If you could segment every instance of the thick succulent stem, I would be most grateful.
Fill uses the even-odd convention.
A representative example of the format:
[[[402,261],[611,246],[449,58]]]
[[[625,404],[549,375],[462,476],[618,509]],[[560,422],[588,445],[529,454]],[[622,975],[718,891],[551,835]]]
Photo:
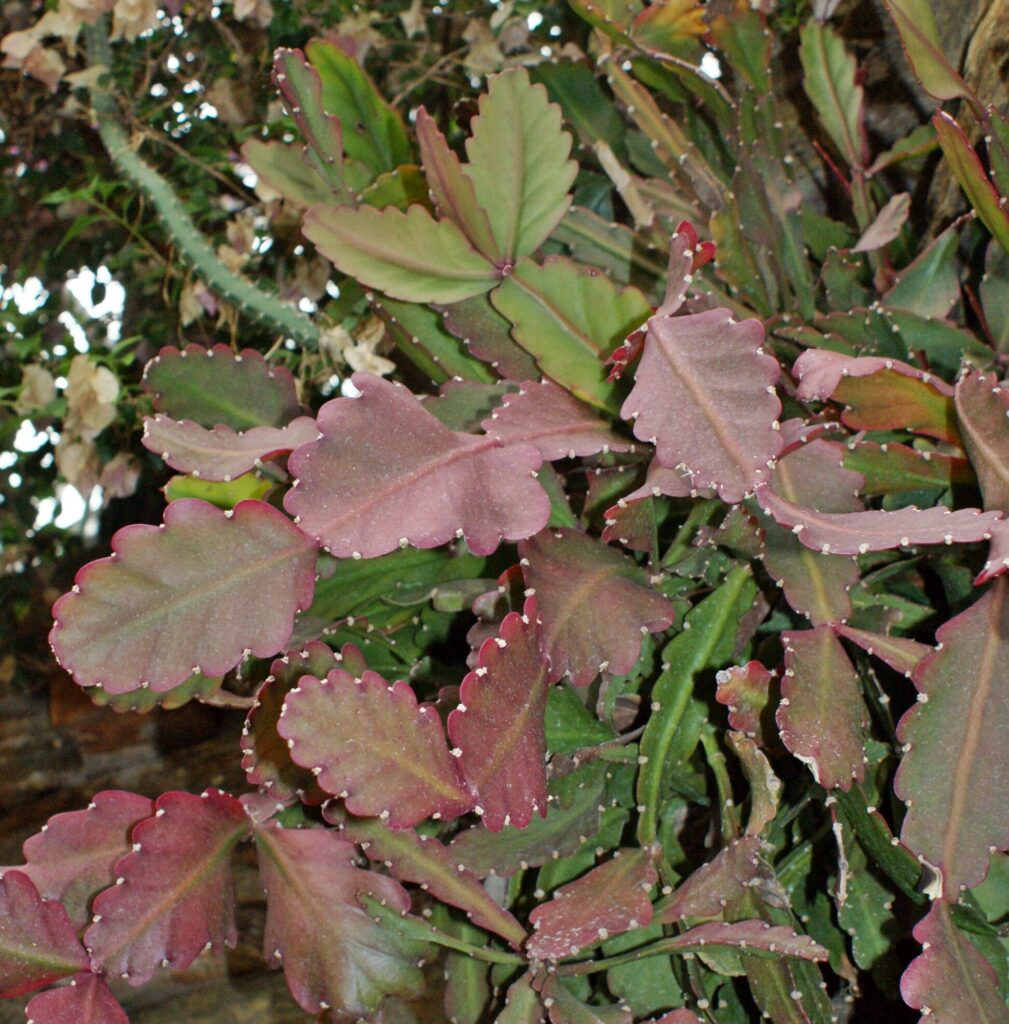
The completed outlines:
[[[138,156],[122,123],[119,109],[111,93],[100,84],[90,89],[91,102],[98,131],[109,156],[124,177],[145,193],[160,214],[165,228],[187,263],[218,296],[230,303],[242,314],[256,321],[268,323],[278,332],[306,346],[317,347],[320,335],[319,327],[294,307],[230,270],[219,260],[213,248],[199,230],[168,181]],[[89,63],[94,67],[111,67],[111,52],[104,17],[95,26],[85,26]]]

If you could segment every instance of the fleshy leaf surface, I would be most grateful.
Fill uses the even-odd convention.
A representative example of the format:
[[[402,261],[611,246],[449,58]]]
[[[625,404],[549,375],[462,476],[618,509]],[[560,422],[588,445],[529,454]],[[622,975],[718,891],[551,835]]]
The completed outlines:
[[[848,591],[860,576],[857,564],[851,557],[813,552],[786,528],[765,520],[762,524],[764,531],[764,566],[783,589],[787,600],[794,609],[808,616],[814,625],[845,619],[851,614],[852,606]],[[855,495],[862,481],[861,475],[843,467],[844,446],[817,438],[799,447],[779,459],[773,471],[770,486],[779,494],[795,504],[831,513],[848,513],[861,511],[863,506]]]
[[[375,672],[367,671],[357,678],[338,667],[322,679],[306,674],[286,698],[278,724],[278,732],[287,742],[294,762],[312,771],[323,790],[343,798],[351,814],[382,817],[394,828],[407,828],[433,815],[449,820],[471,809],[475,800],[460,778],[458,769],[446,745],[442,724],[433,704],[418,704],[412,688],[403,680],[390,685]]]
[[[807,935],[800,935],[787,926],[774,926],[762,920],[744,920],[736,922],[711,922],[699,925],[665,941],[671,951],[699,950],[711,946],[723,946],[751,952],[762,951],[775,955],[810,960],[826,960],[828,954],[826,949]]]
[[[537,959],[557,960],[573,954],[612,935],[648,925],[653,917],[649,892],[659,879],[648,849],[622,849],[609,860],[593,869],[575,881],[559,888],[549,902],[537,906],[529,915],[535,931],[527,943],[528,954]]]
[[[543,1008],[538,995],[532,985],[530,973],[526,973],[510,985],[506,995],[504,1008],[495,1020],[494,1024],[544,1024]]]
[[[360,846],[370,860],[383,863],[398,881],[419,884],[425,891],[440,901],[462,909],[474,924],[504,937],[516,948],[521,946],[527,934],[513,915],[496,903],[473,873],[460,866],[447,847],[435,837],[422,835],[411,829],[394,830],[378,820],[355,819],[345,816],[338,822],[342,835]]]
[[[90,906],[93,896],[114,882],[114,865],[129,851],[131,828],[154,813],[154,803],[149,798],[125,791],[104,791],[95,795],[87,809],[61,813],[50,818],[45,829],[25,841],[22,851],[27,864],[19,870],[30,877],[44,898],[61,901],[74,924],[82,927],[90,918]]]
[[[734,666],[716,673],[716,700],[727,707],[729,724],[731,728],[752,737],[760,737],[762,730],[762,718],[771,699],[773,675],[760,661],[752,660],[741,666]]]
[[[361,372],[352,378],[361,397],[336,399],[324,405],[317,416],[322,439],[297,449],[289,459],[289,468],[299,482],[285,497],[285,508],[295,516],[302,529],[320,540],[326,550],[338,557],[376,557],[408,544],[422,548],[434,548],[460,535],[476,555],[494,552],[501,539],[517,540],[539,531],[549,518],[549,499],[532,475],[543,461],[537,449],[527,444],[502,445],[494,439],[451,431],[440,423],[406,388]]]
[[[83,936],[94,966],[128,980],[133,985],[145,984],[160,967],[187,968],[206,947],[220,954],[236,943],[235,904],[230,858],[235,845],[249,832],[249,821],[239,800],[213,788],[199,796],[182,792],[165,793],[156,800],[154,815],[133,827],[133,849],[117,863],[115,883],[94,899],[94,920]]]
[[[646,573],[626,556],[575,529],[545,530],[519,545],[527,587],[535,592],[543,627],[544,648],[549,658],[551,679],[555,681],[568,674],[575,686],[587,686],[601,670],[620,676],[630,671],[640,656],[643,632],[659,632],[671,626],[676,611],[669,600],[648,587]]]
[[[74,975],[69,985],[47,991],[33,997],[26,1007],[26,1018],[33,1024],[130,1024],[128,1017],[102,977],[90,972]]]
[[[986,508],[1009,512],[1009,390],[999,385],[994,375],[968,371],[958,381],[955,398],[956,409],[967,453],[976,472]]]
[[[74,589],[55,602],[50,642],[59,660],[81,686],[101,685],[112,695],[149,685],[156,693],[170,690],[198,671],[208,676],[224,675],[248,653],[265,658],[280,651],[291,637],[296,613],[310,606],[314,588],[315,544],[267,502],[242,500],[231,513],[197,499],[180,499],[166,507],[163,527],[135,525],[122,528],[112,539],[113,555],[90,563],[77,573]]]
[[[524,829],[535,814],[546,816],[548,795],[545,769],[546,749],[544,720],[549,682],[549,665],[541,650],[536,599],[529,598],[521,615],[509,612],[500,625],[497,636],[486,640],[480,648],[476,667],[462,680],[459,705],[448,717],[448,733],[455,750],[462,775],[475,794],[487,829],[495,833],[508,824]]]
[[[517,393],[505,396],[501,404],[482,425],[487,434],[504,443],[530,443],[539,450],[545,461],[594,455],[601,452],[633,450],[634,444],[617,434],[584,403],[572,397],[570,393],[548,380],[540,382],[525,381]]]
[[[472,354],[490,366],[499,376],[514,381],[533,379],[537,376],[537,365],[532,356],[517,344],[511,333],[511,322],[493,306],[489,295],[483,294],[441,308],[445,328],[461,341]]]
[[[411,999],[423,991],[423,978],[416,964],[425,947],[372,919],[362,908],[357,897],[367,894],[405,914],[411,905],[408,894],[394,879],[355,867],[356,847],[329,829],[282,829],[272,822],[255,832],[263,887],[267,893],[267,917],[264,938],[264,954],[270,966],[283,966],[291,993],[305,1012],[314,1013],[333,1007],[352,1014],[370,1014],[388,993]]]
[[[241,151],[243,157],[259,178],[276,191],[289,202],[305,210],[317,203],[331,201],[332,194],[320,172],[306,156],[303,147],[276,141],[251,139],[242,144]]]
[[[469,162],[463,170],[472,182],[479,203],[487,213],[499,250],[512,260],[535,251],[565,214],[571,201],[569,195],[578,167],[569,157],[572,141],[569,134],[561,130],[561,108],[549,102],[545,86],[531,83],[526,69],[512,69],[490,78],[487,93],[480,97],[478,114],[471,124],[472,133],[465,146]]]
[[[923,946],[923,951],[906,969],[900,980],[901,996],[907,1005],[922,1012],[921,1021],[933,1024],[959,1024],[969,1021],[979,1024],[1008,1024],[1009,1011],[999,992],[998,980],[989,963],[954,923],[951,909],[943,901],[937,901],[913,930],[914,938]]]
[[[304,674],[323,678],[343,660],[327,644],[313,639],[300,651],[292,651],[272,663],[269,675],[257,693],[255,705],[250,709],[243,729],[242,746],[243,755],[242,766],[250,783],[260,787],[280,802],[312,788],[314,781],[309,771],[293,763],[288,747],[277,731],[277,725],[286,697]]]
[[[715,487],[724,501],[738,502],[769,476],[768,464],[781,450],[781,435],[774,428],[782,406],[773,390],[780,371],[776,360],[762,351],[763,330],[758,320],[735,321],[728,310],[718,309],[680,317],[649,319],[644,352],[635,375],[636,384],[620,411],[624,419],[633,419],[635,437],[656,443],[660,463],[689,471],[695,488]]]
[[[176,420],[192,420],[208,428],[223,424],[239,432],[258,426],[282,427],[300,414],[294,377],[286,368],[269,364],[257,350],[245,349],[238,354],[222,344],[209,348],[191,344],[183,350],[170,346],[164,348],[144,366],[143,387],[153,397],[157,410]]]
[[[991,850],[1009,850],[1009,807],[1003,797],[1009,787],[1009,765],[1004,738],[1009,728],[1009,581],[1001,577],[968,609],[946,622],[937,632],[938,648],[916,666],[912,678],[919,691],[919,700],[899,722],[898,738],[907,745],[895,781],[896,794],[909,805],[900,836],[912,851],[942,873],[942,898],[956,902],[962,889],[980,883],[987,873]]]
[[[162,414],[146,419],[142,442],[147,449],[162,457],[171,468],[207,480],[229,482],[259,466],[261,462],[317,439],[319,431],[311,417],[299,417],[284,427],[254,427],[240,434],[224,424],[208,429],[191,420],[176,421]]]
[[[761,840],[754,835],[733,841],[708,862],[697,869],[680,884],[673,893],[656,907],[656,921],[665,924],[679,923],[684,918],[721,917],[727,904],[735,903],[761,875]]]
[[[938,99],[943,100],[972,95],[969,87],[943,52],[935,17],[929,0],[883,0],[894,21],[899,33],[902,45],[918,80],[927,93]]]
[[[817,782],[828,790],[837,787],[847,791],[853,781],[861,781],[865,775],[864,732],[868,719],[858,676],[837,636],[829,626],[819,626],[812,630],[784,632],[782,638],[785,654],[785,667],[781,684],[781,700],[776,716],[785,748],[810,767]]]
[[[930,646],[911,639],[869,632],[836,622],[833,627],[837,634],[853,642],[868,654],[877,658],[895,670],[910,677],[914,669],[924,656],[933,651]]]
[[[394,298],[412,302],[454,303],[487,291],[499,281],[499,274],[494,265],[472,247],[456,223],[448,220],[436,221],[424,207],[415,204],[403,212],[391,206],[381,210],[366,206],[359,207],[319,205],[310,209],[304,217],[303,234],[343,273]]]
[[[791,528],[805,546],[820,552],[850,555],[920,544],[945,544],[973,542],[988,539],[995,524],[1001,521],[1001,513],[972,509],[950,510],[942,505],[921,509],[909,507],[894,511],[875,510],[835,514],[819,512],[793,504],[773,492],[766,484],[757,489],[756,496],[762,507],[781,525]]]
[[[29,877],[18,870],[6,870],[0,880],[0,998],[8,998],[24,994],[45,986],[61,978],[89,968],[88,956],[63,906],[57,901],[43,899]]]

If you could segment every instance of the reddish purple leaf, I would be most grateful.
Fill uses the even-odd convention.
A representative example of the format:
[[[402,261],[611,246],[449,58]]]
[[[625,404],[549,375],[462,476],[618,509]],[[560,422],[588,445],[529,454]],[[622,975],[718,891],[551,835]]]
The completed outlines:
[[[647,574],[626,556],[574,529],[549,529],[522,543],[519,548],[526,584],[536,596],[543,628],[544,648],[550,660],[550,675],[553,682],[568,674],[575,686],[586,686],[603,670],[619,676],[628,673],[640,657],[642,633],[663,631],[673,623],[676,613],[671,601],[647,587]]]
[[[852,557],[810,551],[791,531],[775,523],[764,521],[764,565],[770,575],[783,589],[786,598],[793,609],[807,616],[814,625],[846,619],[852,612],[849,589],[859,578],[859,567]],[[843,467],[844,445],[815,438],[778,459],[769,484],[778,495],[794,504],[829,513],[853,513],[863,510],[856,494],[863,481],[862,475]]]
[[[243,731],[241,744],[243,753],[242,766],[250,783],[261,787],[279,802],[318,787],[311,773],[292,762],[287,745],[277,732],[277,726],[286,697],[304,674],[322,678],[343,659],[322,641],[310,641],[302,652],[290,652],[272,663],[270,673],[257,694],[255,706],[249,711]]]
[[[722,946],[744,951],[760,950],[782,956],[811,960],[826,960],[828,956],[827,950],[808,936],[798,934],[786,926],[774,926],[762,920],[744,920],[736,922],[710,922],[696,926],[666,941],[670,950],[700,950],[710,946]]]
[[[631,501],[623,499],[615,506],[605,511],[605,526],[599,538],[606,544],[616,542],[626,549],[651,553],[657,542],[657,520],[654,500],[649,496]]]
[[[649,892],[659,879],[648,849],[625,849],[578,879],[556,890],[552,900],[536,907],[529,915],[536,933],[526,943],[529,956],[538,959],[560,960],[613,935],[650,924],[653,912]]]
[[[517,540],[539,531],[549,518],[549,500],[533,475],[543,461],[537,449],[528,444],[502,445],[492,438],[453,432],[442,425],[406,388],[367,374],[354,374],[353,381],[361,397],[337,399],[324,405],[317,417],[322,439],[295,450],[288,463],[299,481],[285,496],[285,506],[305,531],[318,539],[336,557],[375,557],[409,544],[422,548],[436,547],[459,535],[475,554],[490,554],[502,539]]]
[[[306,674],[286,698],[278,724],[278,733],[287,741],[294,762],[312,771],[323,790],[345,799],[347,809],[354,815],[383,817],[394,828],[407,828],[431,816],[449,820],[471,809],[475,800],[461,779],[458,768],[447,747],[441,721],[433,704],[419,704],[411,687],[403,680],[390,685],[376,673],[368,670],[356,678],[338,667],[322,679]]]
[[[509,613],[502,622],[497,636],[486,640],[481,647],[476,668],[465,677],[460,688],[460,704],[448,717],[448,732],[464,778],[476,794],[485,827],[495,833],[508,824],[523,829],[537,812],[542,818],[547,814],[546,746],[544,720],[550,669],[541,651],[536,599],[527,600],[523,614]]]
[[[1004,519],[993,524],[990,532],[991,536],[987,561],[975,580],[975,585],[980,585],[1005,573],[1009,568],[1009,521]]]
[[[487,434],[504,443],[528,443],[537,448],[545,461],[593,455],[600,452],[633,450],[634,444],[614,433],[591,408],[551,381],[545,380],[541,382],[525,381],[517,393],[505,396],[500,407],[482,425]]]
[[[191,344],[181,351],[168,345],[144,366],[143,388],[153,396],[156,409],[176,420],[192,420],[206,427],[222,424],[239,431],[258,426],[284,426],[300,413],[295,380],[286,368],[267,363],[261,354],[249,348],[235,354],[227,345],[220,344],[209,348]]]
[[[909,507],[894,511],[873,510],[861,512],[835,514],[818,512],[789,502],[764,485],[757,489],[756,496],[761,506],[778,524],[791,528],[806,547],[825,553],[850,555],[920,544],[963,543],[989,539],[993,526],[1001,520],[1001,513],[967,509],[952,511],[942,506],[921,509]]]
[[[740,899],[762,874],[760,856],[762,845],[761,840],[755,836],[749,836],[732,842],[721,850],[713,859],[696,870],[680,884],[671,896],[656,907],[656,922],[664,924],[677,924],[684,918],[704,918],[721,916],[727,905]]]
[[[67,986],[47,991],[32,998],[25,1009],[28,1024],[129,1024],[129,1019],[103,978],[89,972],[76,974]]]
[[[930,911],[913,929],[914,938],[923,946],[923,951],[907,968],[901,978],[900,989],[904,1002],[909,1006],[922,1012],[921,1024],[1009,1024],[1009,1010],[1000,995],[997,977],[989,963],[954,923],[949,906],[942,902],[934,902]]]
[[[770,701],[773,676],[762,663],[752,660],[745,665],[719,671],[716,675],[716,700],[728,708],[728,720],[731,728],[754,738],[761,736],[762,730],[761,720]]]
[[[305,1012],[316,1013],[333,1007],[353,1015],[371,1015],[387,993],[413,999],[423,991],[423,977],[416,965],[425,948],[372,919],[359,905],[358,896],[368,895],[404,913],[411,907],[408,894],[396,880],[356,867],[357,849],[330,829],[283,829],[273,823],[256,830],[261,877],[268,899],[263,953],[271,967],[283,966],[292,995]]]
[[[9,869],[0,878],[0,998],[8,998],[24,994],[46,986],[61,978],[89,968],[89,959],[63,906],[58,901],[44,900],[29,877],[20,871]]]
[[[512,338],[510,321],[495,309],[487,295],[478,295],[442,308],[445,328],[462,342],[472,354],[489,365],[502,377],[514,381],[533,379],[538,373],[536,361]]]
[[[781,698],[776,717],[784,746],[795,756],[809,766],[817,782],[827,789],[838,787],[847,792],[853,780],[861,781],[865,774],[864,733],[868,720],[858,676],[839,640],[827,625],[810,630],[784,632],[782,638],[785,654],[785,669],[781,684]]]
[[[191,420],[176,421],[162,414],[146,418],[142,442],[147,449],[159,455],[173,469],[203,479],[228,482],[256,468],[264,461],[317,439],[320,435],[312,417],[298,417],[284,427],[259,426],[239,434],[225,424],[209,429]]]
[[[155,692],[167,692],[198,671],[207,676],[224,675],[248,653],[265,658],[284,648],[292,632],[296,613],[310,605],[314,589],[316,546],[281,513],[262,501],[242,501],[230,512],[196,499],[179,499],[165,508],[163,528],[137,524],[120,529],[112,539],[113,555],[90,563],[78,572],[73,590],[56,601],[50,642],[60,662],[82,686],[100,686],[113,695],[148,686]]]
[[[1009,804],[1004,797],[1009,788],[1009,758],[1005,739],[1009,726],[1009,580],[1000,577],[975,604],[939,627],[936,650],[918,663],[912,677],[919,692],[918,703],[905,713],[898,726],[898,736],[906,747],[895,781],[895,791],[909,805],[900,837],[914,853],[942,873],[942,898],[956,902],[962,889],[975,886],[987,875],[991,851],[1009,849]]]
[[[165,793],[156,800],[154,816],[139,823],[133,830],[133,849],[118,862],[116,883],[95,897],[93,922],[83,937],[94,967],[121,976],[134,985],[145,984],[161,966],[183,970],[207,947],[219,953],[237,941],[230,856],[236,844],[249,832],[249,821],[239,801],[218,790],[207,790],[200,796],[182,792]]]
[[[62,901],[71,920],[80,927],[90,920],[90,905],[94,895],[113,883],[115,864],[130,850],[130,834],[133,826],[154,813],[154,801],[126,791],[105,791],[96,794],[86,810],[61,813],[51,817],[42,831],[25,841],[22,851],[27,865],[19,869],[29,876],[44,898]]]
[[[651,317],[644,352],[635,375],[636,383],[620,414],[626,419],[633,419],[635,437],[656,444],[660,463],[690,472],[695,488],[715,487],[724,501],[738,502],[768,477],[768,465],[781,450],[781,436],[775,428],[781,405],[773,389],[780,371],[776,360],[762,351],[763,329],[756,319],[736,323],[725,309],[671,318]]]
[[[458,863],[456,857],[436,837],[420,835],[412,829],[394,830],[376,820],[354,819],[342,814],[335,822],[346,838],[359,845],[370,860],[382,863],[399,881],[418,884],[432,897],[463,910],[473,924],[502,936],[517,949],[526,939],[526,931],[513,916],[493,899],[474,874]]]
[[[867,632],[836,622],[833,626],[835,633],[851,641],[895,670],[909,677],[920,660],[933,650],[930,646],[910,639]]]
[[[957,383],[955,400],[957,413],[967,453],[977,475],[986,508],[1009,512],[1009,389],[999,385],[995,376],[976,372],[966,372]]]
[[[808,349],[797,358],[792,369],[798,382],[797,397],[802,401],[830,399],[843,379],[866,377],[887,369],[894,374],[922,381],[938,393],[946,397],[953,397],[953,388],[940,378],[904,362],[881,356],[851,356],[824,349]]]

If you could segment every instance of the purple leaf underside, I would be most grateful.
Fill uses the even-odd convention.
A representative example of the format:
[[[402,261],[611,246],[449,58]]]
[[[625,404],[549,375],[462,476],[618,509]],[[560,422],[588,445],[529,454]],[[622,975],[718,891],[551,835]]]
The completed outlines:
[[[547,815],[546,745],[544,719],[549,681],[549,666],[541,651],[536,599],[528,599],[522,615],[510,612],[501,623],[497,636],[487,639],[480,648],[476,667],[462,681],[459,706],[448,717],[448,731],[463,776],[476,795],[485,827],[494,833],[509,825],[524,829],[535,814]]]
[[[769,476],[768,464],[781,452],[781,435],[775,428],[781,407],[774,390],[779,374],[778,362],[762,350],[763,330],[758,320],[734,321],[727,310],[717,309],[687,316],[650,318],[643,356],[635,374],[636,383],[620,412],[625,419],[634,419],[634,436],[655,443],[660,463],[690,472],[695,489],[714,487],[725,501],[735,504]]]
[[[228,482],[258,467],[265,461],[277,455],[289,452],[318,438],[320,434],[312,417],[298,417],[284,427],[255,426],[241,434],[222,424],[208,429],[191,420],[178,421],[162,415],[146,419],[142,442],[147,449],[159,455],[172,469],[203,479]]]
[[[114,534],[111,556],[90,563],[78,572],[73,590],[56,601],[50,642],[59,661],[82,686],[102,686],[113,695],[148,686],[155,692],[169,691],[198,671],[207,676],[224,675],[248,653],[265,658],[282,649],[292,633],[296,613],[310,605],[314,589],[316,546],[281,513],[262,501],[242,501],[230,513],[197,499],[179,499],[165,508],[163,528],[147,525],[128,526]]]
[[[295,450],[288,466],[299,482],[285,496],[285,506],[303,529],[337,557],[375,557],[407,545],[429,549],[461,536],[475,554],[491,554],[502,540],[519,540],[540,530],[549,518],[549,500],[533,475],[543,461],[537,449],[527,444],[503,445],[493,439],[448,430],[403,387],[367,374],[354,374],[353,381],[361,397],[337,399],[324,405],[317,418],[322,439]]]
[[[471,810],[475,801],[447,747],[441,721],[433,704],[419,704],[411,687],[402,680],[391,685],[375,672],[367,671],[357,678],[337,667],[323,679],[307,674],[287,696],[278,723],[278,733],[287,741],[294,763],[311,770],[323,790],[344,799],[348,811],[359,816],[379,816],[395,828],[410,827],[431,816],[449,820]]]
[[[983,497],[985,508],[1009,513],[1009,389],[999,385],[994,374],[988,375],[969,371],[958,381],[955,397],[957,414],[967,453],[975,470]]]
[[[953,397],[953,389],[942,379],[904,362],[885,357],[869,356],[851,356],[823,349],[808,349],[799,356],[793,367],[793,373],[798,381],[797,396],[802,401],[830,399],[841,382],[848,377],[856,378],[870,376],[884,370],[921,381],[946,397]]]
[[[129,1019],[103,978],[95,974],[82,972],[74,976],[68,985],[41,993],[33,998],[26,1007],[26,1016],[30,1024],[130,1024]]]

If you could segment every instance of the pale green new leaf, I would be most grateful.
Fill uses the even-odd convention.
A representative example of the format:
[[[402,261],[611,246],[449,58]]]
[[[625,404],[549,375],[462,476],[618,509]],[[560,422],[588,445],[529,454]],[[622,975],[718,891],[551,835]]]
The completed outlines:
[[[472,135],[466,145],[469,164],[463,169],[473,183],[480,205],[486,210],[497,245],[507,257],[514,259],[532,253],[548,236],[561,219],[571,202],[569,191],[577,171],[577,163],[568,159],[572,141],[570,135],[561,129],[561,109],[549,101],[544,86],[532,84],[525,69],[507,71],[491,79],[488,92],[480,100],[480,114],[472,123]]]
[[[450,221],[435,221],[427,210],[418,205],[411,206],[405,213],[392,207],[381,211],[371,208],[330,207],[320,205],[309,210],[305,217],[303,233],[343,273],[354,278],[367,287],[379,289],[394,298],[412,302],[456,302],[489,290],[499,279],[496,269],[469,244],[458,227]]]

